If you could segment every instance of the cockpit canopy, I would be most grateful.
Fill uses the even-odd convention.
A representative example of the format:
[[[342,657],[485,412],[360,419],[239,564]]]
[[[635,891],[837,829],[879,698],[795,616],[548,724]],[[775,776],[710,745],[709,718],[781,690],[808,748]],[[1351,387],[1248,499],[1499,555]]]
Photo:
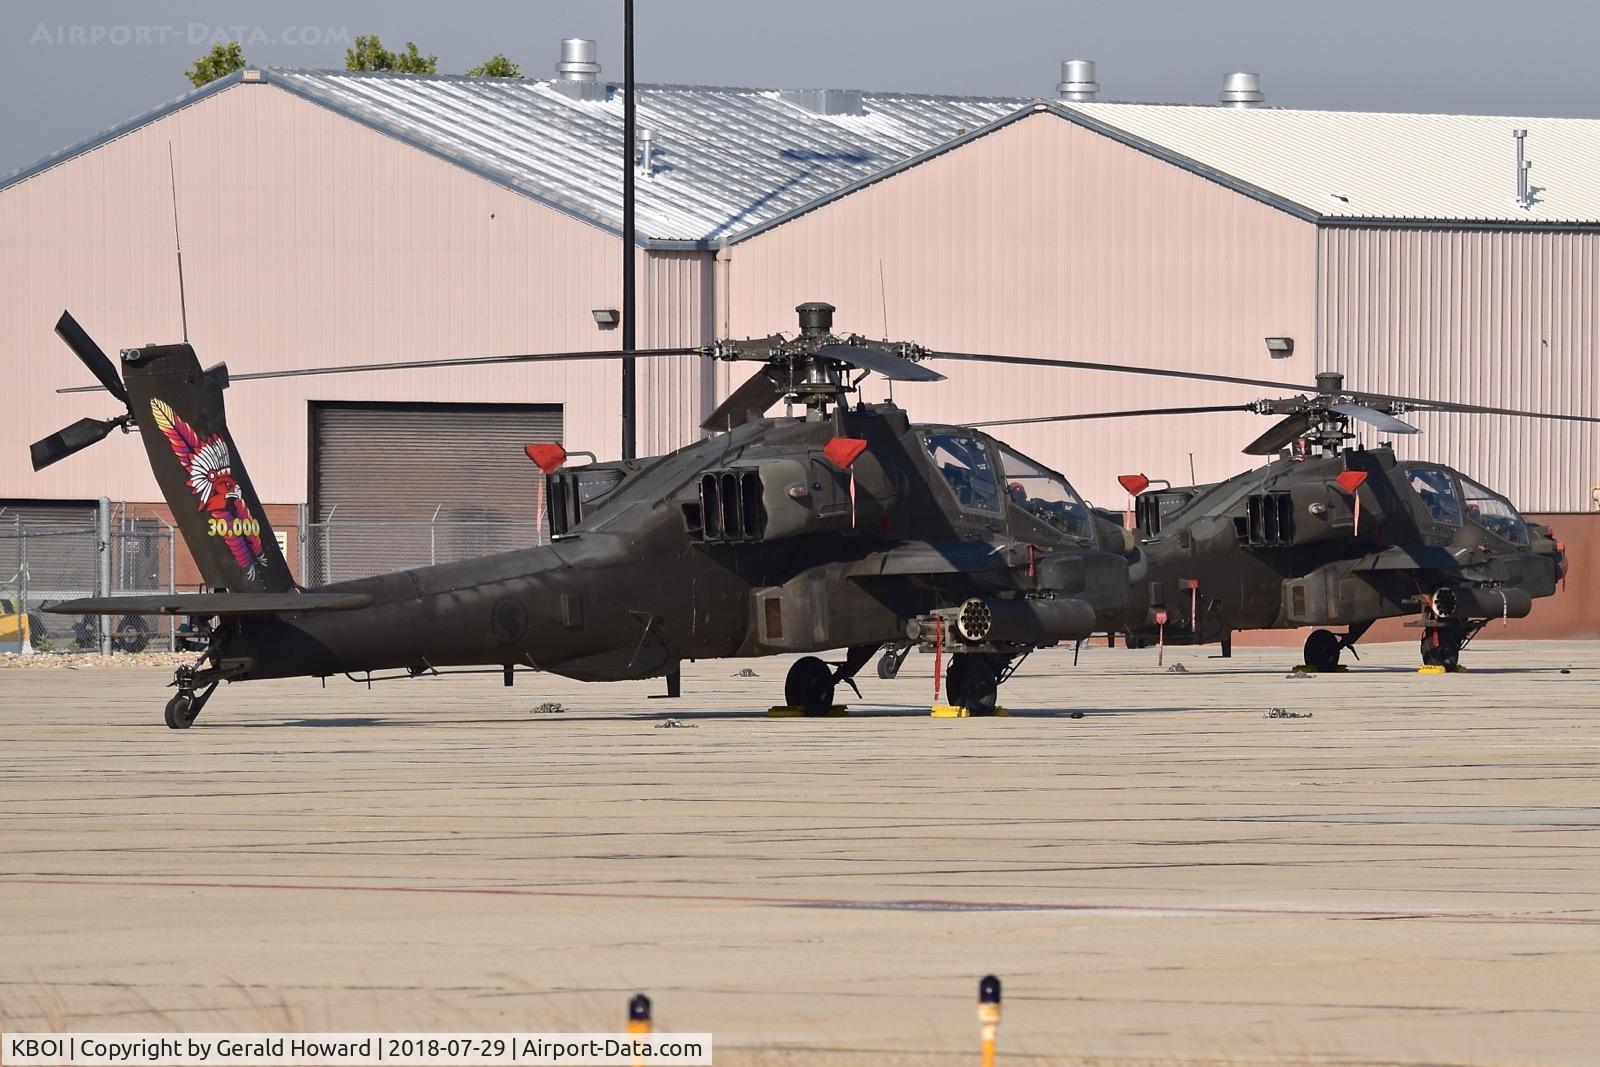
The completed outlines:
[[[1000,515],[1006,500],[1073,537],[1093,540],[1094,528],[1089,508],[1064,477],[1002,443],[961,429],[919,429],[921,443],[962,509]]]
[[[1526,523],[1509,501],[1485,487],[1446,468],[1409,463],[1404,469],[1408,483],[1435,522],[1456,527],[1469,522],[1519,547],[1528,547],[1529,531]]]

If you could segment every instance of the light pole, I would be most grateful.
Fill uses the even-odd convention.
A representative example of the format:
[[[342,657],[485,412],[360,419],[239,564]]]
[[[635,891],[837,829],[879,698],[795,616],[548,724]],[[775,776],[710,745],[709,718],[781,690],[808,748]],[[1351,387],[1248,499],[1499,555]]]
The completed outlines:
[[[635,120],[633,38],[633,0],[623,0],[624,60],[623,186],[621,347],[626,354],[636,349],[635,238],[635,183],[634,164]],[[633,356],[625,355],[622,360],[621,433],[621,457],[626,460],[636,459],[636,365]]]

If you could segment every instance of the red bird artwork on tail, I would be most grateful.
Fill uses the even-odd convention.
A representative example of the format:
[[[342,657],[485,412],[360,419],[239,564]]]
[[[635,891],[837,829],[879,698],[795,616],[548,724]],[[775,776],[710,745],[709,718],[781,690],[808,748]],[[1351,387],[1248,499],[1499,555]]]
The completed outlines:
[[[227,441],[218,433],[203,439],[162,400],[151,399],[152,414],[186,472],[189,488],[197,499],[198,510],[209,515],[211,535],[223,538],[234,559],[249,581],[256,581],[258,568],[266,562],[259,534],[260,526],[243,499],[241,487],[231,470],[231,457]]]

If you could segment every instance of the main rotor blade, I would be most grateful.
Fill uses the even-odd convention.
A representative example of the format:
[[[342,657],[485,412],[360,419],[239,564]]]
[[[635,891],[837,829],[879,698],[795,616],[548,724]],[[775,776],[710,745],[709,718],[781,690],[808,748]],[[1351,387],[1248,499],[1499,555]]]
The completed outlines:
[[[846,363],[861,369],[877,373],[890,380],[912,382],[932,382],[945,380],[945,375],[890,352],[862,345],[831,344],[820,346],[819,353],[823,356]]]
[[[1089,361],[1067,360],[1024,356],[936,351],[929,354],[933,358],[1027,366],[1032,366],[1101,371],[1224,383],[1301,392],[1316,392],[1316,386],[1208,373]]]
[[[760,417],[782,397],[785,391],[768,376],[767,367],[762,367],[728,396],[701,424],[702,429],[714,431],[725,431]]]
[[[103,420],[84,418],[31,445],[30,453],[33,469],[39,471],[102,440],[114,429],[123,424],[123,419]]]
[[[644,358],[701,354],[700,348],[679,347],[629,350],[610,349],[603,350],[449,358],[433,360],[361,364],[349,364],[230,374],[229,383],[244,381],[332,374],[427,369],[521,363],[616,359],[625,357]],[[57,393],[88,392],[88,387],[58,388]]]
[[[1330,406],[1330,410],[1350,418],[1367,423],[1386,433],[1416,434],[1421,432],[1419,428],[1386,413],[1364,405],[1351,403],[1337,403]]]
[[[1094,412],[983,421],[966,424],[978,428],[1117,418],[1171,415],[1202,414],[1239,411],[1246,412],[1254,410],[1251,405],[1213,405],[1209,406],[1177,407]]]
[[[128,395],[115,366],[98,345],[65,309],[55,326],[55,332],[97,379],[105,390],[125,405],[129,403]],[[81,391],[92,391],[92,387],[81,387]]]
[[[1365,392],[1361,391],[1356,394],[1363,400],[1368,399],[1403,403],[1412,410],[1420,412],[1431,411],[1435,412],[1484,414],[1585,423],[1600,423],[1600,416],[1594,416],[1560,413],[1542,412],[1433,400],[1422,398]]]
[[[1306,433],[1312,426],[1312,419],[1307,414],[1291,414],[1275,424],[1242,450],[1247,455],[1271,455]]]

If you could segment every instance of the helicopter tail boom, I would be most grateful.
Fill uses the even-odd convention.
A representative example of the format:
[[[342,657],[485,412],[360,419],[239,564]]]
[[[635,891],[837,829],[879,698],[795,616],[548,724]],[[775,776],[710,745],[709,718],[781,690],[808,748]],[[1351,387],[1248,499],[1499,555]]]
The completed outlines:
[[[228,381],[225,364],[204,371],[188,343],[124,350],[121,358],[131,414],[141,434],[157,482],[208,588],[236,593],[289,593],[297,588],[226,424],[223,393]]]

